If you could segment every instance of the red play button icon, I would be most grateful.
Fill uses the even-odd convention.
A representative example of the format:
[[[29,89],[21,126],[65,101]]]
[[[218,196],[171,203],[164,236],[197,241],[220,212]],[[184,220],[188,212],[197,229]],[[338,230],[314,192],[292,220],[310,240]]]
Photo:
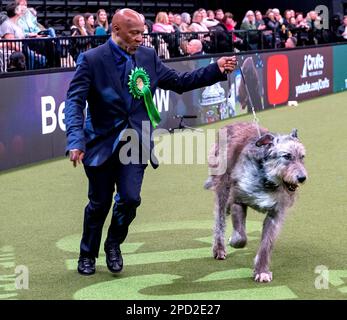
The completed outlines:
[[[267,63],[267,94],[269,103],[274,105],[284,103],[288,101],[289,95],[289,74],[288,59],[286,55],[273,55],[268,58]]]

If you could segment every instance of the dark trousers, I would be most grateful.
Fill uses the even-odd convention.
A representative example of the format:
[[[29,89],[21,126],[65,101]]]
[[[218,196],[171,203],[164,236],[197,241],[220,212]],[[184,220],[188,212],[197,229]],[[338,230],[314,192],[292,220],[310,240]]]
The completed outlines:
[[[121,244],[126,238],[128,231],[128,227],[136,215],[136,208],[140,205],[141,201],[140,193],[145,169],[148,164],[131,164],[125,165],[119,162],[118,152],[100,166],[95,167],[89,166],[84,166],[85,171],[89,181],[89,190],[88,192],[89,202],[85,209],[83,230],[83,234],[80,246],[80,254],[84,256],[94,257],[98,257],[104,222],[111,207],[116,184],[117,189],[117,193],[114,198],[115,202],[113,208],[111,223],[109,227],[105,244],[110,245]]]

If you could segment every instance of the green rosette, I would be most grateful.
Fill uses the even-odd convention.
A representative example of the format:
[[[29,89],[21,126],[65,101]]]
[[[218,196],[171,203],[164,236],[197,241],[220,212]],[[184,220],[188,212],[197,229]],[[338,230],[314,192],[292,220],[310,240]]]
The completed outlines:
[[[129,76],[129,83],[128,81],[129,90],[133,97],[137,99],[144,98],[144,100],[148,115],[153,127],[156,128],[161,121],[160,114],[158,110],[153,101],[153,98],[150,89],[150,79],[145,69],[136,67],[131,72]]]

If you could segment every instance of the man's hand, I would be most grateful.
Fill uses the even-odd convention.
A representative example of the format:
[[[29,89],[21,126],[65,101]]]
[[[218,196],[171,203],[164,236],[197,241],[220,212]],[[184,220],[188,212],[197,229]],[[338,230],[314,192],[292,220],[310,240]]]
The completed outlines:
[[[221,57],[221,58],[217,60],[217,63],[221,72],[223,73],[226,72],[228,73],[234,71],[237,65],[237,61],[236,56],[232,56],[230,57]]]
[[[70,162],[71,161],[73,162],[73,166],[76,167],[78,162],[79,165],[80,164],[84,156],[84,152],[80,151],[82,150],[75,149],[73,149],[69,151]]]

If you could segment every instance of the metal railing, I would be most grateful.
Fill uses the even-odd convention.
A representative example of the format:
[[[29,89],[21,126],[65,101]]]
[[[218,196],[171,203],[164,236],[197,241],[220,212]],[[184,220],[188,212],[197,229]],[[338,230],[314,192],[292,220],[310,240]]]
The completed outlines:
[[[96,47],[104,43],[108,40],[109,36],[85,36],[73,37],[44,38],[7,40],[0,40],[0,72],[5,72],[27,70],[34,70],[52,68],[72,68],[76,66],[76,62],[80,53]],[[228,33],[216,31],[187,33],[153,33],[144,35],[143,44],[145,46],[154,48],[160,58],[167,59],[188,56],[187,45],[190,40],[195,39],[201,40],[203,47],[203,52],[207,54],[241,51],[272,49],[283,46],[284,38],[280,33],[274,33],[267,30],[263,31],[255,30],[246,31],[242,30],[236,30]],[[301,34],[296,34],[299,39],[298,44],[300,44]]]

